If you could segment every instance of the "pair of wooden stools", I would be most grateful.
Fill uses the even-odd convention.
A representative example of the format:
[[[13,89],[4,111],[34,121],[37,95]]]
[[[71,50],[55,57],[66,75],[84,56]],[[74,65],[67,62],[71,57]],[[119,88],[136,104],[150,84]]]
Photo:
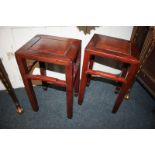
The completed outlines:
[[[46,82],[50,83],[65,87],[66,88],[67,104],[67,114],[68,118],[72,118],[73,104],[73,93],[75,96],[79,96],[79,104],[82,104],[84,96],[85,87],[90,81],[90,76],[97,76],[106,78],[111,79],[117,82],[123,84],[116,89],[119,90],[117,99],[112,112],[116,112],[119,107],[132,84],[139,65],[139,60],[133,54],[135,49],[130,41],[115,38],[97,34],[95,34],[90,41],[85,49],[83,65],[81,83],[80,80],[80,73],[81,51],[81,40],[65,38],[51,36],[45,35],[38,35],[33,38],[22,47],[16,52],[16,58],[23,81],[25,85],[25,88],[34,111],[38,111],[39,108],[37,102],[35,94],[33,88],[31,80],[41,80],[43,85],[46,86]],[[125,64],[121,75],[119,76],[112,74],[93,70],[93,64],[95,56],[111,59],[118,61]],[[45,63],[50,63],[64,66],[65,70],[66,80],[62,80],[51,77],[46,76],[46,67]],[[34,66],[37,61],[40,65],[40,75],[32,75],[31,72],[32,67]],[[33,60],[32,65],[28,66],[26,60]]]

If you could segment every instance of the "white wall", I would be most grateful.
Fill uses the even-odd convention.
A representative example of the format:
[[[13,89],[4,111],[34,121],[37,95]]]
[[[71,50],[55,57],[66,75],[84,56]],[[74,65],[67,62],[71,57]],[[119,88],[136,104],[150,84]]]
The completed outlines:
[[[94,30],[92,30],[90,35],[85,35],[82,31],[80,32],[75,26],[73,27],[61,27],[63,26],[55,27],[49,27],[45,26],[47,27],[0,27],[0,56],[2,59],[4,65],[14,88],[23,87],[23,83],[20,75],[14,55],[14,52],[19,48],[26,42],[31,39],[34,35],[39,34],[44,34],[53,35],[57,36],[74,38],[81,39],[82,41],[82,63],[83,61],[83,57],[84,49],[86,45],[89,41],[95,32],[96,33],[107,35],[119,38],[121,38],[129,40],[131,35],[132,29],[134,27],[130,26],[125,27],[123,26],[114,26],[110,27],[106,26],[102,27],[98,27]],[[96,63],[94,66],[94,69],[102,70],[117,74],[119,71],[115,69],[101,65]],[[62,74],[48,71],[48,75],[50,76],[54,76],[61,79],[63,79],[66,77]],[[3,85],[0,82],[0,89],[4,89]],[[36,74],[38,73],[38,69],[37,69],[33,72]]]

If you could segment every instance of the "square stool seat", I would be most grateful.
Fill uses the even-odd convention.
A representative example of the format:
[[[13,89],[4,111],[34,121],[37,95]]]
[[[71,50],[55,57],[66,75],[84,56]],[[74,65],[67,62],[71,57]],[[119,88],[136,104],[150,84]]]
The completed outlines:
[[[47,86],[47,83],[50,83],[61,86],[66,88],[67,106],[67,114],[68,118],[72,118],[73,104],[73,87],[74,89],[74,95],[77,96],[79,91],[80,72],[81,52],[81,40],[75,39],[58,37],[54,36],[44,35],[37,35],[34,37],[28,42],[18,50],[17,50],[15,54],[19,69],[24,83],[27,94],[31,103],[31,105],[34,111],[38,111],[39,107],[37,101],[36,96],[34,92],[31,80],[38,80],[42,81],[43,88],[46,90],[45,86]],[[65,70],[66,80],[62,80],[52,77],[46,76],[46,64],[44,63],[51,63],[55,65],[59,65],[64,66]],[[40,70],[40,75],[33,75],[32,76],[31,71],[33,67],[37,62],[39,62]],[[28,60],[32,60],[33,62],[32,64],[28,66],[27,61]]]
[[[22,47],[15,53],[31,59],[40,60],[40,59],[42,60],[46,59],[46,62],[56,62],[57,59],[57,63],[66,62],[71,60],[72,61],[74,60],[76,56],[81,43],[81,41],[77,39],[71,39],[59,37],[46,35],[37,35],[34,37]]]
[[[137,50],[132,45],[130,41],[122,39],[112,37],[103,35],[95,34],[90,41],[85,49],[91,51],[93,53],[97,53],[103,55],[108,58],[108,57],[111,58],[118,60],[120,60],[124,62],[133,62],[138,63],[139,61],[135,55],[134,54],[134,50]]]

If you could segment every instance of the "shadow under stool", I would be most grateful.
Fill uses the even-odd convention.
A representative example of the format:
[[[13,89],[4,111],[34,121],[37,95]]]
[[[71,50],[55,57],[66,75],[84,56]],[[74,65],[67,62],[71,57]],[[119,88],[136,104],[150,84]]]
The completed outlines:
[[[20,72],[25,86],[26,91],[30,101],[32,108],[34,111],[38,111],[39,109],[35,93],[33,89],[32,82],[31,80],[38,80],[42,81],[43,87],[45,91],[46,89],[47,83],[51,83],[55,85],[61,86],[66,88],[67,108],[67,117],[71,119],[73,114],[73,94],[78,97],[79,88],[80,74],[81,44],[81,40],[66,38],[59,37],[46,35],[37,35],[33,38],[22,47],[15,53]],[[46,65],[45,63],[64,66],[65,70],[65,72],[66,80],[62,80],[52,77],[47,76],[46,73]],[[40,75],[35,75],[31,74],[31,70],[33,67],[37,62],[39,62],[40,70]],[[33,60],[33,63],[29,66],[27,65],[26,60]]]

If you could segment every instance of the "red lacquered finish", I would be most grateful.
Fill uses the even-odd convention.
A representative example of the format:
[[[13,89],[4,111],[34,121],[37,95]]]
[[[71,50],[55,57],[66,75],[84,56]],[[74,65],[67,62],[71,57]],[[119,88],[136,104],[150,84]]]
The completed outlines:
[[[86,85],[89,85],[90,80],[90,76],[97,76],[105,78],[111,79],[119,83],[122,83],[122,86],[119,88],[118,86],[119,92],[115,104],[112,111],[113,113],[117,112],[117,111],[121,104],[124,98],[132,84],[135,76],[137,72],[139,65],[139,60],[131,53],[134,53],[133,49],[135,50],[132,45],[130,41],[125,40],[111,37],[97,34],[95,34],[90,41],[85,49],[85,53],[82,72],[82,77],[80,86],[79,97],[79,104],[82,104],[84,98],[84,94]],[[114,74],[102,72],[103,71],[97,71],[93,70],[94,56],[96,56],[104,58],[112,59],[127,65],[129,67],[124,68],[121,75],[119,76],[114,75]]]
[[[72,39],[52,36],[46,35],[37,35],[28,42],[15,53],[16,54],[16,58],[19,68],[25,87],[27,93],[32,107],[34,111],[38,111],[39,107],[37,101],[36,96],[34,92],[31,80],[41,80],[45,90],[47,90],[46,86],[47,82],[58,85],[64,87],[66,87],[67,103],[67,114],[68,118],[72,118],[73,104],[73,89],[74,87],[75,96],[77,96],[79,91],[80,68],[81,50],[81,41],[76,39]],[[50,63],[58,65],[61,65],[65,67],[65,69],[66,81],[62,80],[51,77],[46,76],[46,67],[45,63]],[[32,68],[37,63],[35,62],[39,62],[40,70],[40,75],[33,75],[30,73]],[[34,62],[29,66],[27,65],[26,60],[34,60]]]

